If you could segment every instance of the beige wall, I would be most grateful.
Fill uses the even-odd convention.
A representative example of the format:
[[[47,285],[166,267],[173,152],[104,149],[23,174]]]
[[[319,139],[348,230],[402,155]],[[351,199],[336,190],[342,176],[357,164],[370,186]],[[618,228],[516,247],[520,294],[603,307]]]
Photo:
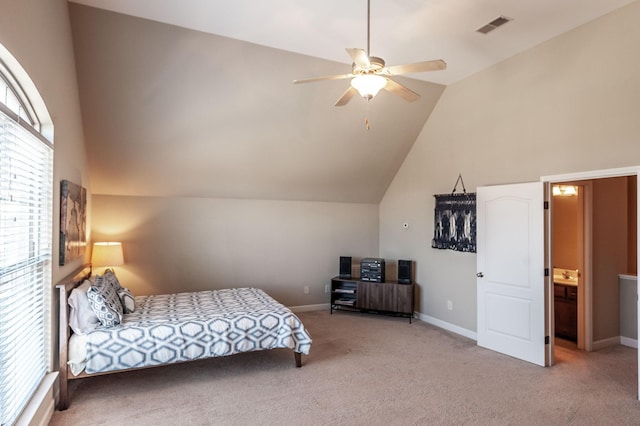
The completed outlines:
[[[63,267],[58,267],[59,212],[60,180],[66,179],[90,189],[89,185],[79,101],[67,4],[66,0],[0,0],[0,43],[14,56],[29,75],[43,99],[53,121],[55,150],[54,159],[53,266],[53,283],[58,281],[82,264],[83,259],[79,259]]]
[[[627,271],[627,241],[628,225],[627,178],[620,178],[601,179],[593,181],[593,217],[592,249],[593,265],[592,269],[593,325],[593,338],[595,342],[620,335],[619,320],[620,304],[618,275]]]
[[[640,165],[640,122],[637,118],[640,107],[640,55],[632,54],[640,43],[640,2],[631,5],[534,48],[447,88],[380,204],[380,238],[381,256],[395,258],[411,257],[417,262],[417,282],[420,287],[418,309],[421,313],[472,331],[476,331],[476,255],[430,249],[433,232],[434,194],[450,192],[459,172],[463,177],[468,191],[474,191],[478,186],[539,180],[540,176]],[[446,300],[452,300],[454,309],[447,311]],[[412,225],[407,230],[401,227],[403,221]]]
[[[355,97],[345,109],[332,106],[348,87],[348,81],[334,81],[312,84],[292,85],[294,79],[322,75],[345,74],[345,63],[337,63],[148,20],[70,3],[70,13],[92,185],[96,195],[167,196],[378,203],[443,91],[443,86],[402,77],[398,80],[422,96],[418,101],[409,103],[389,93],[381,93],[381,102],[370,105],[360,97]],[[366,131],[364,117],[369,119],[373,131]]]
[[[329,295],[323,291],[331,277],[338,274],[339,256],[365,257],[378,255],[378,205],[362,204],[168,197],[135,197],[94,195],[93,234],[96,241],[122,241],[126,264],[116,269],[121,282],[137,294],[159,294],[171,292],[192,291],[230,287],[253,286],[262,288],[285,305],[294,306],[328,303]],[[304,294],[304,286],[309,286],[309,294]]]

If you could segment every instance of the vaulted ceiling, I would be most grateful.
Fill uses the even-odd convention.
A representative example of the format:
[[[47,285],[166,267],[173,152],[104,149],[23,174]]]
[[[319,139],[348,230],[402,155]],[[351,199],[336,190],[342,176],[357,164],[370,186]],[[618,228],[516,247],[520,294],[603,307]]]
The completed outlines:
[[[371,0],[371,53],[393,65],[444,58],[448,70],[397,77],[398,81],[422,96],[412,104],[384,91],[370,102],[358,97],[342,108],[332,106],[348,86],[348,79],[293,86],[292,79],[350,72],[350,61],[344,47],[366,48],[366,2],[323,1],[310,3],[292,0],[258,1],[76,0],[69,4],[83,117],[93,193],[143,196],[214,197],[378,203],[444,91],[446,86],[632,1],[628,0]],[[474,31],[501,15],[514,20],[486,35]]]

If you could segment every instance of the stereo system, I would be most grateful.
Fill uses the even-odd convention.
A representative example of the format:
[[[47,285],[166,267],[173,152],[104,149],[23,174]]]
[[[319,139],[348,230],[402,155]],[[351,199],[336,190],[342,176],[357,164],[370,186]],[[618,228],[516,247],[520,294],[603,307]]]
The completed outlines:
[[[380,283],[385,281],[385,260],[380,258],[365,258],[361,260],[360,267],[361,276],[360,277],[361,281],[377,282]]]
[[[360,281],[374,282],[381,283],[385,282],[385,259],[381,258],[363,258],[360,262]],[[398,260],[397,269],[397,283],[402,284],[412,284],[413,269],[412,260]],[[352,279],[352,257],[348,256],[340,256],[339,269],[339,278]]]

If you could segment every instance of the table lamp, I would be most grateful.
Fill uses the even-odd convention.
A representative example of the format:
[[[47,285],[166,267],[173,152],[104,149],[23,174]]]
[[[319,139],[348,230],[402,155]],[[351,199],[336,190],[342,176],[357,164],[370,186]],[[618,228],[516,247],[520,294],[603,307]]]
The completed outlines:
[[[93,248],[91,262],[93,267],[104,266],[108,268],[115,266],[123,265],[124,261],[122,245],[120,242],[95,242]]]

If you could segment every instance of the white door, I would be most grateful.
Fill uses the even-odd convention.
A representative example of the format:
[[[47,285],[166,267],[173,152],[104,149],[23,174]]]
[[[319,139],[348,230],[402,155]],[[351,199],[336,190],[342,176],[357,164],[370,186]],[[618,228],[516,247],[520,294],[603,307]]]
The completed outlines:
[[[480,346],[540,365],[545,366],[545,313],[544,234],[544,189],[542,181],[530,183],[477,188],[477,303],[478,321],[477,342]]]

